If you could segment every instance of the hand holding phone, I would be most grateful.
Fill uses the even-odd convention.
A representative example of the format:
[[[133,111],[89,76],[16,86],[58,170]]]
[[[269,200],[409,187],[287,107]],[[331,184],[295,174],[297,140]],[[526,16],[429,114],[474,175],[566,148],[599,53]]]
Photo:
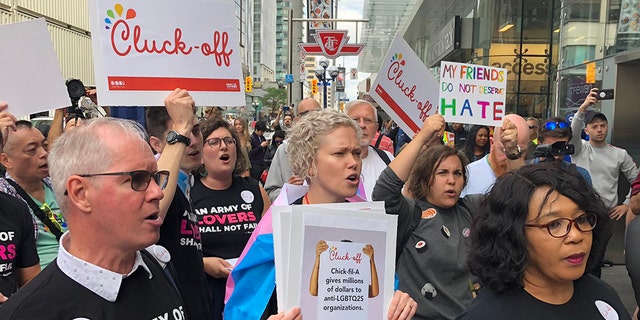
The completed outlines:
[[[596,94],[596,98],[599,100],[610,100],[614,99],[614,89],[601,89],[603,90],[598,90]]]

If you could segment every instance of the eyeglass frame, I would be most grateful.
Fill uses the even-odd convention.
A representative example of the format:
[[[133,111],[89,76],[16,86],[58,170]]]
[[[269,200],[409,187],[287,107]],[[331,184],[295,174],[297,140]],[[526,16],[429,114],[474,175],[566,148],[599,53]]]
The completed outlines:
[[[235,146],[237,143],[236,139],[232,137],[227,137],[219,138],[215,137],[217,138],[210,138],[204,141],[204,143],[213,148],[215,147],[220,148],[221,148],[222,144],[223,141],[227,147],[231,145]],[[210,142],[216,139],[218,139],[218,141],[215,145]]]
[[[529,224],[525,223],[524,226],[527,227],[546,228],[549,234],[550,235],[555,238],[562,238],[566,236],[570,233],[572,226],[575,225],[578,230],[582,232],[590,232],[596,227],[597,223],[597,215],[592,212],[586,212],[575,219],[563,218],[554,219],[548,223],[544,224]],[[569,221],[566,229],[566,233],[559,236],[553,235],[549,226],[550,225],[560,221]],[[584,217],[586,219],[589,215],[593,216],[594,220],[593,224],[589,230],[583,230],[578,224],[578,220]]]
[[[564,121],[551,121],[545,123],[544,126],[545,129],[548,130],[562,129],[569,128],[570,126],[570,124]]]
[[[163,191],[166,187],[170,176],[170,172],[166,170],[161,170],[154,173],[144,170],[134,170],[136,171],[122,172],[109,172],[105,173],[85,174],[77,174],[78,176],[83,177],[109,176],[124,176],[129,175],[131,178],[131,189],[135,191],[146,191],[150,184],[152,177],[156,183]],[[138,174],[143,173],[149,174],[149,178],[146,182],[146,186],[142,189],[138,189],[134,188],[134,174]],[[160,186],[160,176],[166,176],[166,178]],[[66,190],[64,194],[67,194]]]

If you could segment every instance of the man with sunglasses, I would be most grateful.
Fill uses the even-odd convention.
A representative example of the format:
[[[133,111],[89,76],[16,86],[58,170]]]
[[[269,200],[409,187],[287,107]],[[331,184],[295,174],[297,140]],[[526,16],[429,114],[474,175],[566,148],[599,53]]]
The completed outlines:
[[[277,150],[271,164],[264,188],[268,194],[271,201],[274,201],[278,196],[282,187],[286,183],[297,185],[302,185],[303,181],[301,178],[293,174],[290,167],[287,151],[287,140],[284,140],[281,146]],[[307,98],[300,101],[295,111],[294,123],[309,112],[314,111],[321,110],[322,108],[318,102],[313,98]]]
[[[160,214],[160,201],[163,196],[162,190],[168,178],[168,171],[158,171],[156,162],[139,125],[135,122],[107,117],[89,121],[83,126],[60,136],[49,154],[50,166],[54,192],[70,229],[61,237],[58,256],[52,263],[0,307],[0,319],[152,319],[170,314],[183,316],[183,307],[179,294],[163,269],[163,264],[169,261],[168,254],[156,257],[144,249],[157,242],[163,220]],[[160,246],[151,247],[159,252],[164,251]]]
[[[164,192],[164,197],[160,203],[160,215],[164,221],[160,230],[160,239],[157,243],[169,250],[177,278],[177,284],[184,302],[184,310],[188,319],[212,319],[209,294],[202,257],[202,245],[196,216],[190,202],[190,190],[193,178],[192,172],[200,166],[202,159],[203,138],[195,114],[195,102],[186,90],[176,89],[165,98],[165,107],[151,107],[146,110],[146,121],[150,144],[158,156],[158,167],[172,173]]]
[[[579,166],[584,167],[590,174],[593,180],[593,187],[610,210],[609,214],[612,220],[618,220],[625,216],[629,208],[628,204],[629,198],[629,193],[623,204],[619,204],[617,185],[619,174],[622,173],[631,184],[638,175],[639,170],[633,159],[624,149],[607,144],[608,122],[606,117],[603,113],[588,109],[597,103],[597,88],[592,88],[585,100],[573,117],[571,125],[573,133],[570,141],[575,147],[575,151],[572,157],[572,162]],[[603,262],[606,249],[606,242],[604,247],[598,250],[598,258]],[[606,229],[609,239],[613,233],[613,223],[609,223]],[[589,137],[589,141],[581,140],[581,133],[583,129]],[[599,276],[601,269],[597,268],[592,274]]]
[[[534,148],[534,154],[541,152],[548,154],[545,156],[538,156],[532,160],[526,163],[533,164],[541,162],[554,161],[559,164],[562,168],[567,169],[575,170],[583,176],[589,186],[593,186],[590,174],[586,169],[571,163],[571,157],[568,151],[570,147],[569,141],[572,136],[572,130],[570,124],[566,122],[560,117],[553,117],[546,120],[540,129],[537,135],[538,144]]]

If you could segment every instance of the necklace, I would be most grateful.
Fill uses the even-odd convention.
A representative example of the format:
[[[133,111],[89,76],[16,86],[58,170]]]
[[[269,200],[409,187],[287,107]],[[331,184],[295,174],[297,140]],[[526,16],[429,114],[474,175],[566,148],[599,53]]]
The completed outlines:
[[[306,193],[304,197],[303,205],[305,201],[307,203],[305,204],[310,204],[309,198],[308,197],[308,193]]]

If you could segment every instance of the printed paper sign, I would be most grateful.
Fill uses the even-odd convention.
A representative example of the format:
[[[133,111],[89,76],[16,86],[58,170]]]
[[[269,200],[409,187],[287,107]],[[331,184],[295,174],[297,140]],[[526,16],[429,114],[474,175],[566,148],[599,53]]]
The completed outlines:
[[[29,21],[10,24],[0,26],[0,43],[2,43],[2,50],[0,50],[0,68],[2,75],[0,79],[0,100],[8,103],[10,112],[19,117],[46,110],[69,106],[71,102],[66,89],[57,57],[44,18]]]
[[[505,115],[505,108],[507,73],[506,69],[485,66],[442,61],[440,72],[440,104],[439,113],[443,115],[447,122],[452,122],[493,126],[500,126]]]
[[[241,55],[233,2],[222,0],[195,0],[178,2],[146,0],[91,0],[90,5],[94,62],[100,105],[122,105],[153,106],[162,105],[166,95],[177,87],[189,90],[198,105],[221,105],[236,106],[245,105],[244,87],[242,82]]]
[[[329,241],[319,240],[316,249],[316,262],[313,267],[309,287],[309,293],[325,303],[317,305],[317,319],[325,319],[332,318],[356,320],[360,319],[364,320],[368,319],[368,301],[379,294],[378,273],[371,273],[375,270],[375,261],[369,258],[375,253],[372,244],[345,242],[348,241]]]
[[[274,237],[275,249],[281,253],[281,260],[276,259],[276,274],[281,273],[280,277],[276,276],[278,295],[279,305],[284,311],[294,306],[301,306],[303,318],[308,320],[355,319],[386,319],[386,309],[393,295],[393,281],[397,217],[384,214],[384,210],[375,208],[365,209],[373,203],[333,204],[329,207],[308,205],[291,207],[291,212],[282,216],[286,219],[275,218],[273,222],[283,224],[273,229],[291,236]],[[282,274],[286,274],[286,282],[277,282],[283,280]],[[284,300],[284,305],[280,306],[280,299]]]
[[[370,94],[374,99],[393,120],[411,137],[419,131],[428,116],[436,113],[438,109],[438,83],[428,69],[414,52],[400,34],[393,41],[373,84]]]

